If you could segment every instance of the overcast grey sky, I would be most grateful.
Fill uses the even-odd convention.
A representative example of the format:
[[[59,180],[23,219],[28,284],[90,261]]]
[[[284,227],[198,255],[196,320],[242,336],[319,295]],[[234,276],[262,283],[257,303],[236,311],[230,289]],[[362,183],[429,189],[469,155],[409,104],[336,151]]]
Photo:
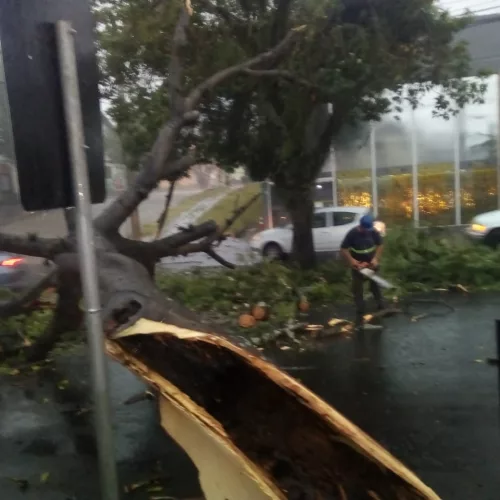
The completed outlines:
[[[468,9],[472,12],[481,15],[496,14],[500,13],[500,0],[439,0],[439,4],[450,11],[453,15],[459,15],[464,13]]]

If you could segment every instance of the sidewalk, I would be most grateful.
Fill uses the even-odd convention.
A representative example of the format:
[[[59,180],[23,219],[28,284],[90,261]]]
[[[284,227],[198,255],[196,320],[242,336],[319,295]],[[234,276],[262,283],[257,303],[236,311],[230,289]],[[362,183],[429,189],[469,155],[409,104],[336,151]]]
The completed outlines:
[[[17,376],[0,376],[0,498],[7,500],[87,500],[99,497],[99,479],[90,398],[90,375],[86,349],[82,346],[66,353],[54,355],[54,363],[48,369]],[[159,426],[156,402],[147,401],[125,406],[124,401],[146,389],[145,385],[121,365],[109,360],[111,406],[113,421],[116,458],[121,490],[135,484],[137,489],[123,497],[132,500],[148,500],[154,496],[184,498],[200,496],[196,470],[186,455]],[[158,489],[156,493],[148,491],[153,486]],[[157,482],[148,484],[155,477]]]

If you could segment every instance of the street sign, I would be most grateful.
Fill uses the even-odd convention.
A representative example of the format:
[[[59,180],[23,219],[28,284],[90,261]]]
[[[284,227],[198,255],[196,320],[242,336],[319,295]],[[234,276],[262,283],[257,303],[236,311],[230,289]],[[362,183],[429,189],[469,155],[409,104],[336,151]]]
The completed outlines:
[[[21,201],[26,210],[31,211],[75,206],[71,174],[70,157],[62,96],[55,23],[60,20],[70,21],[75,31],[75,45],[86,152],[90,183],[91,203],[99,203],[105,200],[105,174],[101,120],[98,85],[98,72],[94,39],[94,23],[88,0],[0,0],[0,36],[13,131]]]

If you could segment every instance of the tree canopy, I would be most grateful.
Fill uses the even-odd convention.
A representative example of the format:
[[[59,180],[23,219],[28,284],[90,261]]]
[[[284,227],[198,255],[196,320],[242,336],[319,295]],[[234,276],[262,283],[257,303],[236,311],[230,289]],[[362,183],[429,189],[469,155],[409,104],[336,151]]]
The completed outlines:
[[[199,0],[192,3],[193,15],[185,34],[179,52],[183,70],[182,83],[188,87],[195,85],[216,71],[262,52],[275,45],[291,29],[301,27],[303,35],[279,68],[271,71],[265,66],[249,70],[206,94],[200,106],[201,118],[190,134],[183,134],[187,144],[194,143],[198,154],[228,168],[243,164],[255,180],[272,179],[285,200],[310,199],[310,189],[336,139],[341,139],[346,127],[370,120],[376,120],[389,111],[398,114],[405,99],[415,107],[424,93],[435,92],[435,113],[446,118],[470,101],[480,101],[484,88],[481,82],[462,79],[470,74],[466,45],[455,41],[455,34],[468,23],[466,18],[453,18],[433,1],[424,0]],[[111,103],[110,112],[125,140],[125,147],[135,159],[152,144],[155,131],[175,105],[168,99],[173,84],[169,80],[176,27],[175,22],[181,3],[146,0],[128,0],[119,2],[101,2],[97,10],[99,15],[105,92]],[[291,214],[297,235],[295,243],[305,242],[298,251],[311,261],[312,239],[307,220],[302,223]]]

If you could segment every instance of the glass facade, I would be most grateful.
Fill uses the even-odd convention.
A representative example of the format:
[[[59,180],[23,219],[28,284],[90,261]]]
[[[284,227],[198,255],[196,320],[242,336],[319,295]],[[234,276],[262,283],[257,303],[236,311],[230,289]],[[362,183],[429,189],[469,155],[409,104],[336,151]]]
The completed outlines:
[[[371,206],[376,214],[385,221],[395,224],[409,224],[417,226],[466,224],[477,214],[499,208],[498,186],[497,145],[499,138],[498,76],[494,75],[487,79],[488,88],[482,104],[469,104],[457,115],[446,120],[433,115],[435,94],[428,94],[422,99],[418,108],[414,110],[408,105],[404,105],[401,113],[385,115],[378,123],[364,124],[354,131],[345,134],[335,147],[335,162],[328,161],[317,183],[317,199],[323,201],[319,192],[328,193],[328,205],[337,200],[338,205]]]

